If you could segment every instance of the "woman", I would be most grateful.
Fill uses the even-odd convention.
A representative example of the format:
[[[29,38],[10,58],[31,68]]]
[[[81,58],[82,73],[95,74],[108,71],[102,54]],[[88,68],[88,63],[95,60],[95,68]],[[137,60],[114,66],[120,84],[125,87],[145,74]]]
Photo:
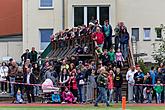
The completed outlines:
[[[59,82],[62,87],[62,93],[63,91],[66,85],[67,86],[68,86],[69,78],[69,74],[67,69],[65,68],[63,68],[62,72],[61,70],[60,78]]]
[[[7,92],[7,82],[6,84],[7,79],[6,79],[8,75],[8,70],[9,70],[6,63],[4,62],[2,62],[2,64],[0,68],[0,76],[1,86],[2,94],[6,94]]]
[[[110,69],[108,76],[108,85],[109,99],[109,104],[112,100],[112,103],[114,103],[113,92],[114,94],[114,85],[113,81],[114,77],[114,72],[111,70]]]
[[[71,74],[71,76],[69,80],[69,84],[70,90],[73,94],[75,98],[75,103],[77,100],[78,94],[78,90],[76,78],[76,72],[74,70]]]
[[[32,71],[35,77],[35,78],[36,82],[35,80],[36,84],[40,84],[40,68],[36,62],[33,66],[33,67]],[[37,96],[39,95],[39,86],[34,86],[34,95]]]

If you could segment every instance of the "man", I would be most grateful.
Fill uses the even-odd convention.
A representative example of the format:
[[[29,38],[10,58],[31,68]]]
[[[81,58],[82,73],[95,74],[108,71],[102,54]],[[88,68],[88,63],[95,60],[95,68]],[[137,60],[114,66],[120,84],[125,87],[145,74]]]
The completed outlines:
[[[104,49],[104,51],[102,55],[100,56],[101,60],[102,58],[103,66],[107,66],[110,62],[110,57],[107,51],[107,49]]]
[[[13,96],[14,96],[14,84],[11,84],[15,82],[15,78],[18,71],[18,65],[17,65],[15,60],[14,59],[11,63],[11,65],[9,67],[9,73],[8,73],[10,85],[10,91],[11,89],[10,93],[11,91],[10,95]]]
[[[132,66],[130,69],[130,71],[129,69],[126,75],[126,79],[128,82],[128,102],[131,103],[133,102],[133,97],[134,93],[133,93],[134,79],[134,74],[138,71],[135,70],[135,66]]]
[[[35,78],[32,72],[31,73],[31,69],[27,67],[24,68],[26,68],[26,72],[24,77],[24,81],[23,82],[27,84],[35,84]],[[28,99],[28,103],[31,103],[31,98],[33,103],[34,102],[35,102],[34,94],[33,89],[34,89],[32,85],[25,85],[25,89],[27,96]]]
[[[134,75],[135,85],[134,87],[135,91],[135,102],[138,103],[139,103],[139,99],[142,104],[143,102],[143,86],[138,84],[143,84],[144,79],[144,75],[140,67],[141,66],[137,66],[137,71]]]
[[[112,46],[112,28],[107,19],[104,23],[105,23],[102,29],[105,37],[104,42],[104,48],[108,49],[109,51]]]
[[[24,55],[21,56],[22,63],[23,61],[25,63],[27,59],[30,59],[31,57],[29,50],[30,49],[26,49],[26,52],[22,54]]]
[[[106,100],[103,102],[106,102],[106,105],[109,106],[110,106],[108,102],[106,92],[107,94],[106,90],[107,86],[107,78],[108,72],[106,71],[101,71],[100,75],[98,76],[97,81],[99,92],[99,96],[98,96],[94,105],[94,106],[98,106],[98,102],[102,100],[102,99]]]
[[[35,47],[32,47],[32,50],[30,54],[31,56],[31,60],[30,58],[31,63],[36,63],[37,61],[37,57],[38,53],[35,51]]]

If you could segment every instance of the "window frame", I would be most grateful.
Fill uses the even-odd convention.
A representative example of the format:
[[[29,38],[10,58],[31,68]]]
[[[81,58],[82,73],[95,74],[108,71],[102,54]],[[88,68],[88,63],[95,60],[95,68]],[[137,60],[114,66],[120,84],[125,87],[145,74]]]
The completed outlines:
[[[133,29],[137,29],[138,31],[138,39],[135,35],[136,40],[135,38],[136,41],[140,41],[140,37],[139,39],[140,35],[140,28],[138,27],[134,27],[132,28],[131,29],[131,36],[134,36],[133,35]],[[131,37],[131,38],[132,38],[133,37]]]
[[[46,7],[41,6],[41,0],[39,0],[39,9],[42,10],[49,10],[54,9],[54,0],[52,0],[52,6],[49,7],[48,5],[47,7],[45,6]]]

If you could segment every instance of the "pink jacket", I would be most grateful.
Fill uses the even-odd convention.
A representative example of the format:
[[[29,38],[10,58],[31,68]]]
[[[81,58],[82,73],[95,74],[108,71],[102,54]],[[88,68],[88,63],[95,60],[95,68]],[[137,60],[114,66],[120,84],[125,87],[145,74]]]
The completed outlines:
[[[113,75],[109,75],[108,78],[108,89],[113,89],[114,87],[113,79]]]
[[[124,61],[124,59],[121,52],[116,52],[116,61]]]
[[[74,100],[74,96],[70,91],[66,92],[65,91],[62,93],[62,97],[64,101],[71,102],[71,104]]]

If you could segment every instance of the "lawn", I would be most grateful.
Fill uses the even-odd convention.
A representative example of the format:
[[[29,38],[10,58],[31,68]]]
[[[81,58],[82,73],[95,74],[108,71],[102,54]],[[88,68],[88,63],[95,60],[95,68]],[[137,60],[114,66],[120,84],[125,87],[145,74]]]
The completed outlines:
[[[22,107],[0,107],[0,110],[122,110],[121,108],[117,107],[103,107],[105,106],[98,107],[88,106],[74,107],[76,106],[72,107],[71,106],[67,107],[69,106],[54,107],[24,107],[20,106]],[[165,105],[164,107],[162,106],[158,107],[160,106],[156,107],[127,107],[127,109],[125,110],[165,110]]]

